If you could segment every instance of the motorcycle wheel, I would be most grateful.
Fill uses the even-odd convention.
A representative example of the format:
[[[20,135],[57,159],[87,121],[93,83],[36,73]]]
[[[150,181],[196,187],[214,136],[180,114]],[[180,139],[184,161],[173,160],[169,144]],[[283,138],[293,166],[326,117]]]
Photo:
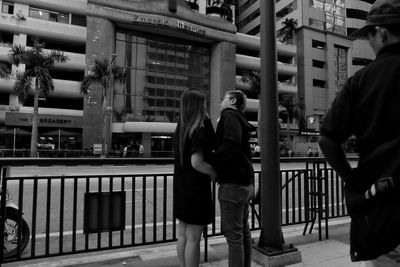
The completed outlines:
[[[18,252],[18,234],[20,231],[20,244],[19,251],[21,252],[25,249],[28,244],[30,236],[30,232],[29,227],[26,221],[21,217],[21,225],[19,225],[19,211],[14,209],[7,209],[6,214],[6,222],[7,226],[5,225],[9,230],[8,232],[5,228],[4,237],[4,243],[3,252],[4,258],[8,258],[15,257]]]

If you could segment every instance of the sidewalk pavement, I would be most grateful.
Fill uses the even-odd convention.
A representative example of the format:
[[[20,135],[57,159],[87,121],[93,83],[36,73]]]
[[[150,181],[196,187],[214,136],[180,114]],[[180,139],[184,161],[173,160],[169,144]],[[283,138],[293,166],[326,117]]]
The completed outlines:
[[[154,245],[137,248],[122,249],[57,257],[5,264],[2,266],[11,267],[22,266],[39,267],[44,266],[48,267],[57,266],[79,266],[83,267],[106,266],[115,267],[119,266],[124,267],[167,267],[178,266],[175,243]],[[301,252],[302,262],[294,264],[287,265],[293,267],[307,266],[318,267],[322,266],[325,267],[347,267],[364,266],[363,263],[351,263],[349,253],[349,217],[329,221],[329,239],[318,240],[318,228],[315,226],[312,234],[302,235],[304,225],[298,226],[283,227],[282,229],[286,244],[292,244]],[[203,262],[204,258],[204,243],[201,244],[201,262],[200,267],[224,267],[228,266],[227,258],[228,256],[228,250],[225,237],[209,238],[208,251],[208,262]],[[259,238],[259,231],[252,232],[253,237]],[[253,262],[252,267],[262,266]]]

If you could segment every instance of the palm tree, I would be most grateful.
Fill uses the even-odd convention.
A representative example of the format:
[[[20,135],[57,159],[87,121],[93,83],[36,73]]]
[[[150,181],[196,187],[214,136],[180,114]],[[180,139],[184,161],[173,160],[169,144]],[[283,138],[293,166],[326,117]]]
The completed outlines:
[[[11,75],[10,69],[4,64],[0,63],[0,78],[1,78],[9,79],[10,77],[10,73]]]
[[[294,38],[297,32],[297,22],[292,18],[286,18],[285,21],[282,22],[283,27],[278,31],[278,38],[282,43],[289,44],[293,44],[294,42]]]
[[[69,58],[63,55],[63,52],[56,50],[51,51],[50,53],[46,53],[43,51],[45,44],[39,42],[39,39],[35,38],[32,49],[28,49],[19,45],[13,45],[10,52],[9,57],[11,63],[17,65],[22,64],[26,65],[24,72],[16,72],[16,81],[14,85],[14,92],[17,94],[20,101],[24,102],[31,93],[32,89],[34,94],[34,102],[32,124],[32,128],[30,152],[31,157],[37,157],[38,125],[39,97],[45,97],[54,90],[54,86],[50,71],[56,62],[66,62]]]
[[[114,54],[110,63],[107,59],[99,60],[95,60],[94,64],[91,68],[89,72],[90,74],[84,77],[81,83],[80,90],[82,94],[87,95],[90,87],[95,86],[100,86],[102,93],[101,98],[104,115],[103,146],[103,155],[105,156],[108,152],[111,145],[109,141],[106,149],[105,146],[110,129],[109,128],[111,123],[112,101],[112,89],[116,83],[123,84],[126,79],[126,74],[125,69],[121,67],[115,66],[115,59],[116,55]]]
[[[248,71],[242,74],[241,81],[249,84],[250,85],[250,89],[249,90],[252,97],[256,97],[259,98],[261,82],[260,77],[260,73],[257,71]]]

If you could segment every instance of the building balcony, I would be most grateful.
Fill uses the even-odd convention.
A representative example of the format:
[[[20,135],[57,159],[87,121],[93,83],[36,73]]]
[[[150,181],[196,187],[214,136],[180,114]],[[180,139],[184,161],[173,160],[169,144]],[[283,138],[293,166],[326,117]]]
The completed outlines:
[[[84,71],[85,67],[85,55],[83,54],[74,53],[68,52],[64,52],[64,55],[68,57],[68,61],[64,63],[56,63],[54,67],[55,69],[60,70],[79,70]],[[0,43],[0,61],[6,62],[9,61],[9,55],[11,48],[12,44],[4,43]],[[51,51],[46,49],[42,50],[46,53],[51,53]],[[26,48],[30,49],[30,46]]]
[[[236,57],[236,64],[237,68],[248,70],[254,70],[259,71],[260,69],[260,58],[243,55],[237,54]],[[295,76],[297,73],[297,69],[296,65],[277,62],[277,69],[279,74],[291,76]]]
[[[260,51],[260,37],[241,33],[237,33],[236,36],[237,42],[237,46],[240,48],[247,49],[253,51]],[[297,53],[297,50],[295,45],[288,45],[278,42],[277,43],[277,54],[279,55],[291,57],[295,57]]]
[[[83,96],[80,92],[80,82],[76,81],[63,80],[53,79],[54,83],[54,91],[49,94],[53,97],[62,98],[83,98]],[[13,89],[15,81],[15,79],[0,79],[0,92],[5,93],[13,93]]]
[[[28,17],[21,19],[16,16],[11,15],[7,14],[0,14],[0,31],[3,31],[17,33],[21,33],[29,35],[50,38],[61,42],[74,43],[86,43],[86,27],[79,26],[48,21]]]
[[[280,93],[293,94],[293,95],[297,94],[297,87],[295,84],[291,83],[282,82],[278,82],[278,93]],[[240,76],[236,76],[236,89],[246,91],[250,90],[250,86],[248,83],[244,82],[241,79],[243,78]]]
[[[86,15],[87,0],[67,0],[69,1],[61,0],[13,0],[14,3],[18,3],[20,4],[33,6],[39,8],[54,10],[62,12],[68,12],[81,15]]]

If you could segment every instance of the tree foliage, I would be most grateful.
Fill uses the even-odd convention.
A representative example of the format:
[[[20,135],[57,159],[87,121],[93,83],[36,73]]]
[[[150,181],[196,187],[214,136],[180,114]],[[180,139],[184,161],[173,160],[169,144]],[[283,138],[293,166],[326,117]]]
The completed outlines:
[[[50,73],[51,70],[57,62],[66,62],[68,57],[64,56],[63,52],[56,50],[52,50],[50,53],[44,52],[45,44],[40,42],[38,38],[34,38],[33,48],[28,49],[20,45],[13,45],[9,54],[9,58],[11,63],[16,65],[25,64],[25,72],[17,72],[15,78],[14,90],[21,102],[25,101],[29,95],[34,95],[34,102],[32,124],[31,149],[31,157],[36,157],[38,136],[38,103],[39,97],[47,97],[49,93],[54,92],[54,87],[53,80]]]
[[[292,18],[286,18],[285,21],[282,22],[283,27],[278,31],[278,40],[286,44],[293,44],[295,36],[298,30],[297,26],[297,22]]]

